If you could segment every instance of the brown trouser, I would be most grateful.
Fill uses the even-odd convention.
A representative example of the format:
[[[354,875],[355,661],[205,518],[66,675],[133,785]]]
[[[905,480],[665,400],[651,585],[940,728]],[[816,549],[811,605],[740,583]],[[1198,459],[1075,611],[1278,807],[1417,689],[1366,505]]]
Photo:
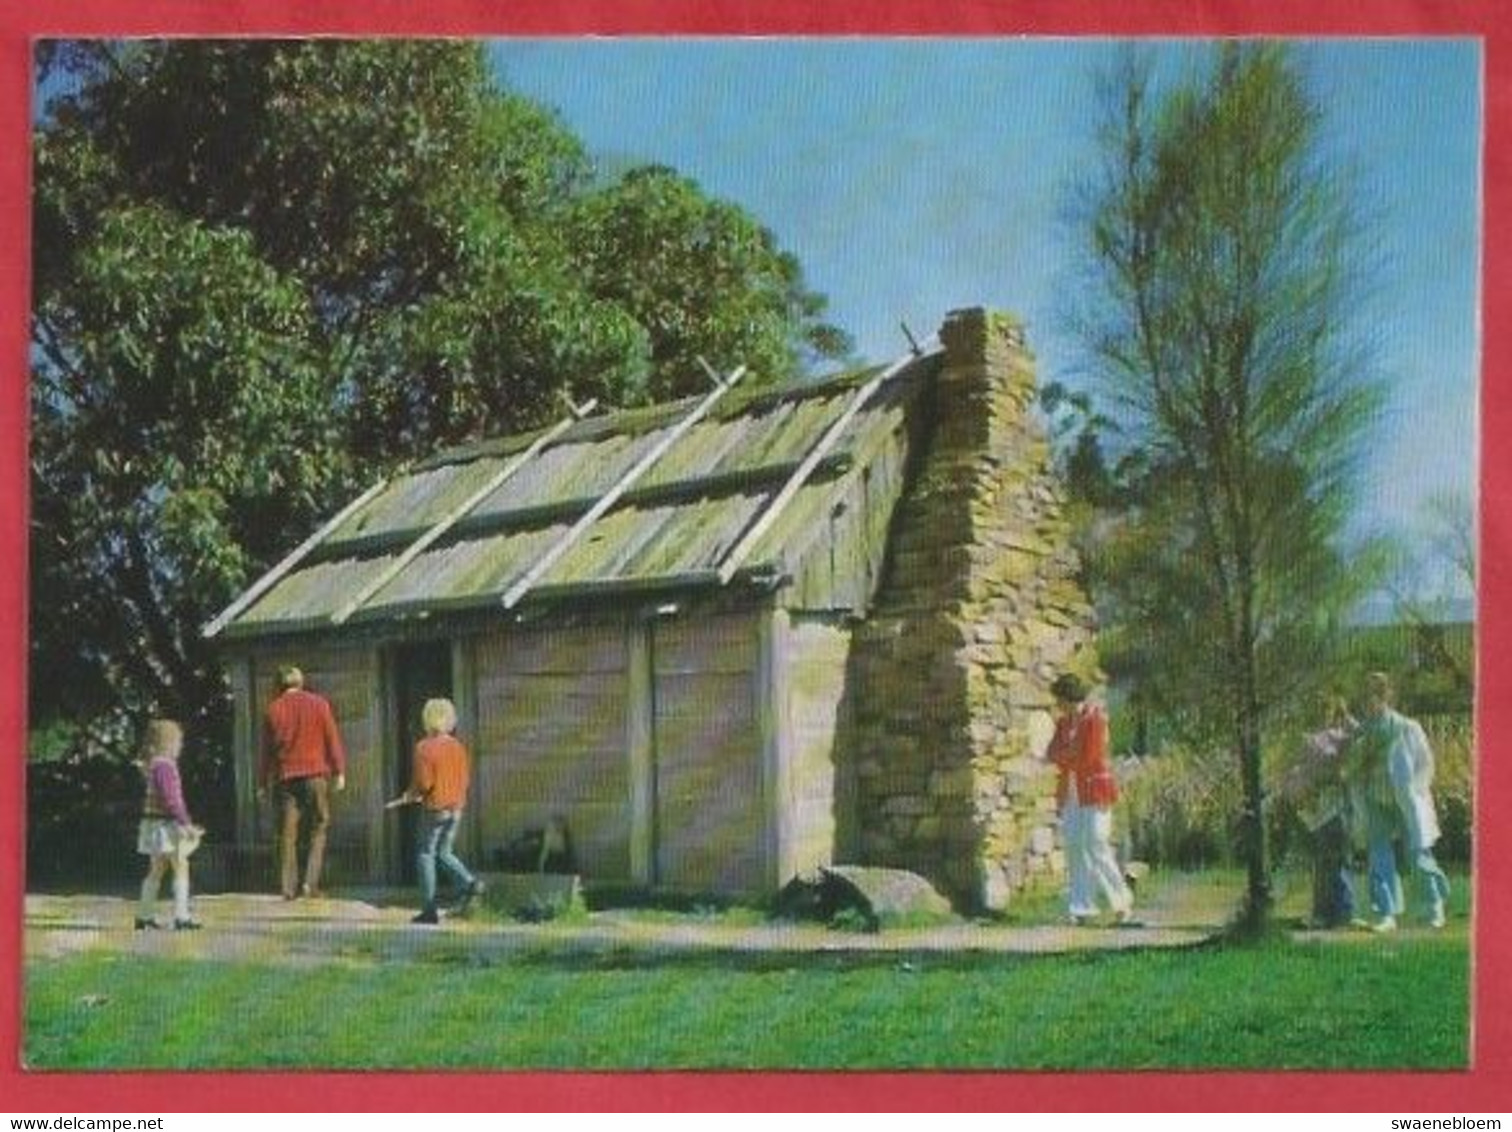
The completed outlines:
[[[280,842],[281,890],[286,899],[293,899],[298,893],[298,845],[301,821],[305,824],[308,837],[308,853],[304,877],[304,888],[311,893],[318,892],[330,819],[329,780],[323,776],[285,780],[280,784],[281,812]]]

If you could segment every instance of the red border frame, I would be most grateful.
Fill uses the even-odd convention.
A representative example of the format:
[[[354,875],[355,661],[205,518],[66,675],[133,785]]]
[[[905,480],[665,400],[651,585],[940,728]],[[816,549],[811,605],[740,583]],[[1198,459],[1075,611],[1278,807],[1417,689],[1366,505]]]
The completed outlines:
[[[1215,0],[1202,4],[1111,4],[1096,0],[877,0],[851,10],[798,0],[568,0],[507,6],[484,0],[374,4],[372,0],[210,0],[32,0],[0,8],[0,438],[0,536],[12,550],[0,578],[0,749],[8,789],[0,790],[0,861],[21,862],[22,768],[25,746],[26,580],[25,571],[29,165],[30,40],[37,35],[254,35],[722,34],[729,35],[1274,35],[1472,36],[1484,39],[1486,132],[1482,291],[1483,375],[1499,371],[1512,353],[1512,324],[1505,297],[1512,268],[1509,154],[1512,150],[1512,18],[1498,20],[1496,0],[1362,0],[1334,7],[1314,0]],[[14,1112],[326,1111],[495,1110],[958,1111],[1301,1111],[1504,1112],[1512,1109],[1512,1011],[1495,1000],[1512,977],[1512,910],[1497,899],[1512,879],[1509,834],[1477,822],[1473,1070],[1443,1073],[857,1074],[448,1073],[444,1088],[421,1087],[426,1075],[373,1073],[247,1074],[27,1074],[19,1071],[22,879],[18,866],[0,872],[0,1095]],[[1512,770],[1494,741],[1507,731],[1512,704],[1500,651],[1512,634],[1491,598],[1505,585],[1504,526],[1512,517],[1497,491],[1508,483],[1512,449],[1482,442],[1479,752],[1478,812],[1499,815],[1507,806]],[[1483,378],[1481,436],[1495,438],[1512,418],[1512,400]]]

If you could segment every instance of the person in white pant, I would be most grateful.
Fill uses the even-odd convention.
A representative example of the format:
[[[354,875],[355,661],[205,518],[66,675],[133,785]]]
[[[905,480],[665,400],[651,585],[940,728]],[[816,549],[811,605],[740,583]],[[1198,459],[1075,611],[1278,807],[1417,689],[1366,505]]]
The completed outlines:
[[[1050,687],[1056,703],[1056,727],[1045,756],[1058,768],[1057,803],[1061,819],[1069,883],[1069,914],[1072,924],[1083,924],[1096,914],[1099,893],[1121,924],[1133,924],[1133,897],[1112,849],[1112,808],[1119,795],[1109,758],[1109,724],[1104,710],[1087,699],[1087,689],[1081,678],[1069,673],[1059,676]]]

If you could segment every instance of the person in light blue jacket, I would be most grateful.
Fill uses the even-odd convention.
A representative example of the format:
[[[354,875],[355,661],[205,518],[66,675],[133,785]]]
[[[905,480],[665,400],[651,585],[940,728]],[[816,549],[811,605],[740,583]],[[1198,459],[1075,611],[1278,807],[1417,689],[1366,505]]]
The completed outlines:
[[[1393,931],[1406,908],[1397,869],[1396,844],[1400,841],[1411,859],[1411,868],[1421,877],[1427,900],[1427,921],[1435,929],[1444,926],[1449,882],[1432,851],[1441,834],[1431,792],[1434,768],[1432,751],[1421,725],[1391,707],[1392,683],[1385,673],[1373,672],[1366,677],[1364,719],[1349,752],[1346,772],[1357,795],[1365,832],[1371,901],[1378,918],[1371,928],[1377,931]]]

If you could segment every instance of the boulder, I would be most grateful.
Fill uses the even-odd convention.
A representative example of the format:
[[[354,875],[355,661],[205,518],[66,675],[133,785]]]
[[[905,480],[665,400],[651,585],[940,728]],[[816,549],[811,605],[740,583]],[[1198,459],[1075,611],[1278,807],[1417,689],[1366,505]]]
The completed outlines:
[[[952,914],[950,903],[925,878],[907,870],[853,866],[819,867],[816,873],[794,878],[777,897],[776,914],[785,918],[812,919],[830,922],[844,918],[856,918],[869,930],[875,931],[889,923],[932,918],[949,918]]]

